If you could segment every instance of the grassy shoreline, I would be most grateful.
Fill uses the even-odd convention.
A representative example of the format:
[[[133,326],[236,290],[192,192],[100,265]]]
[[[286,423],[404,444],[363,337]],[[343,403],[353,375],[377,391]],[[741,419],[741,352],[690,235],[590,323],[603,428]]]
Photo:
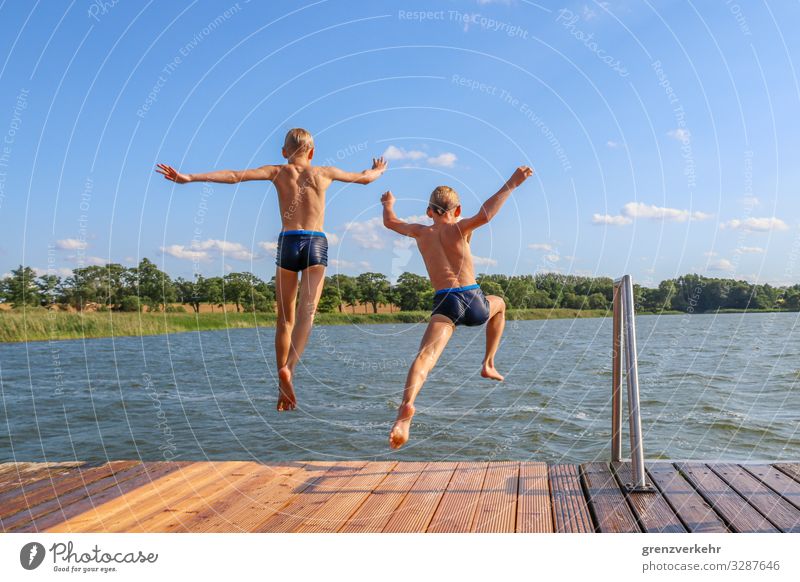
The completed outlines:
[[[269,313],[202,313],[198,315],[191,313],[150,313],[98,312],[84,313],[50,312],[43,309],[29,309],[24,312],[8,311],[0,313],[0,343],[16,343],[20,342],[151,335],[275,326],[276,315]],[[428,321],[429,312],[413,311],[375,314],[319,313],[315,320],[317,325],[331,325],[405,323],[423,323]],[[604,310],[550,309],[507,310],[507,320],[536,320],[604,317],[610,314]]]

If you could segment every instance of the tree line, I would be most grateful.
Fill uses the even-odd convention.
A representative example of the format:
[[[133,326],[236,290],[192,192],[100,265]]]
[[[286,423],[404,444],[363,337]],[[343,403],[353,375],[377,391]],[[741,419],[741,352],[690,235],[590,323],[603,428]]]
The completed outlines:
[[[250,272],[232,273],[219,277],[172,278],[145,257],[134,268],[115,263],[74,269],[71,275],[63,278],[53,274],[38,274],[30,267],[20,266],[0,281],[0,302],[16,308],[35,306],[101,310],[138,311],[145,307],[150,311],[185,311],[178,304],[189,306],[197,314],[202,303],[221,308],[226,304],[235,304],[237,311],[273,312],[275,308],[275,278],[265,281]],[[656,312],[667,310],[699,313],[720,310],[769,309],[800,310],[800,285],[781,287],[690,274],[661,282],[656,288],[633,286],[638,311]],[[610,309],[613,296],[613,282],[611,278],[544,273],[533,275],[479,275],[478,282],[485,293],[502,296],[510,309],[551,308],[588,309]],[[376,314],[380,304],[404,311],[430,310],[434,291],[426,277],[405,271],[393,285],[382,273],[368,272],[355,276],[338,274],[327,277],[319,306],[321,312],[355,310],[358,305],[369,305]]]

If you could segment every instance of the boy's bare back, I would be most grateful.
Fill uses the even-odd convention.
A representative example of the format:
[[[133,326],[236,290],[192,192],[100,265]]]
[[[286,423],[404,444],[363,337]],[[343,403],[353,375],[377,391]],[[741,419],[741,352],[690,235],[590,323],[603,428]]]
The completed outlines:
[[[270,178],[276,187],[283,230],[301,230],[324,231],[325,194],[328,188],[334,180],[359,183],[363,173],[352,173],[333,167],[290,162],[282,165],[272,166],[274,175]],[[373,169],[381,169],[385,167],[385,162],[381,158],[373,161]]]
[[[465,235],[457,222],[434,224],[430,226],[423,226],[415,237],[418,248],[422,256],[432,284],[435,289],[453,288],[474,284],[475,280],[473,261],[469,243],[469,234]]]

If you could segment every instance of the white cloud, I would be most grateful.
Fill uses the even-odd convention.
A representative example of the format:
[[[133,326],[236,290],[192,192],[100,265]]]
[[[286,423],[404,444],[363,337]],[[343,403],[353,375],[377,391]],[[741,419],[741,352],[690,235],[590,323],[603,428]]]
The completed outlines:
[[[535,250],[548,251],[552,251],[553,249],[552,245],[551,245],[547,243],[533,243],[528,245],[528,248]]]
[[[716,271],[729,272],[734,271],[734,266],[732,262],[724,258],[709,264],[709,271]]]
[[[407,150],[393,145],[389,145],[382,155],[387,160],[403,160],[407,159],[412,160],[418,160],[428,157],[424,152],[417,150]]]
[[[714,251],[707,251],[702,254],[707,257],[714,257],[718,255],[718,253]]]
[[[340,238],[337,234],[333,233],[326,233],[326,237],[330,246],[336,245],[340,243]]]
[[[383,157],[390,161],[394,160],[425,161],[430,165],[442,167],[453,167],[457,159],[456,153],[448,152],[444,152],[436,156],[430,156],[425,152],[418,150],[409,150],[393,145],[389,145],[383,153]]]
[[[245,261],[253,260],[257,256],[242,244],[234,242],[216,239],[209,239],[204,241],[194,242],[189,246],[177,244],[161,247],[160,250],[164,253],[179,259],[197,261],[206,261],[218,254],[223,255],[227,258]]]
[[[685,210],[649,205],[639,202],[630,202],[625,204],[622,210],[622,214],[631,218],[642,218],[680,222],[684,222],[687,220],[706,220],[712,217],[712,215],[702,212]]]
[[[734,230],[742,230],[748,232],[756,231],[761,232],[766,232],[774,230],[787,230],[788,226],[784,221],[775,217],[756,218],[752,217],[744,220],[734,219],[720,225],[720,228],[726,228]]]
[[[261,241],[257,243],[258,247],[267,252],[273,256],[276,256],[277,252],[278,243],[275,241]]]
[[[63,278],[72,276],[73,272],[72,269],[66,268],[58,268],[52,269],[33,267],[32,268],[38,278],[45,275],[55,275],[59,276]],[[10,272],[0,276],[0,279],[13,276]]]
[[[555,253],[550,253],[552,254],[546,254],[544,258],[548,261],[553,263],[557,262],[561,259],[560,255],[559,255]]]
[[[333,259],[329,259],[329,266],[334,267],[340,270],[345,269],[357,270],[364,271],[369,270],[371,266],[370,262],[366,261],[361,261],[355,262],[343,259],[331,258]]]
[[[690,140],[691,135],[690,131],[686,129],[682,128],[678,128],[667,132],[667,135],[672,138],[682,142]]]
[[[453,167],[458,157],[453,153],[449,152],[445,152],[437,156],[428,158],[427,162],[431,165],[442,167]]]
[[[174,244],[164,247],[160,247],[160,250],[164,253],[179,259],[197,261],[205,261],[210,260],[211,257],[209,253],[204,251],[197,251],[188,249],[183,245]]]
[[[645,204],[640,202],[630,202],[624,205],[619,215],[599,214],[594,214],[592,218],[592,224],[621,226],[630,224],[637,219],[646,219],[676,222],[684,222],[688,220],[693,220],[697,221],[710,219],[712,215],[705,212],[684,210]]]
[[[384,229],[381,217],[375,217],[364,221],[352,221],[345,224],[345,236],[350,236],[356,243],[360,247],[366,249],[383,249],[386,245],[386,241],[381,235],[380,229]]]
[[[744,246],[737,248],[735,252],[738,254],[761,254],[765,252],[765,249],[761,247],[755,247]]]
[[[607,214],[593,214],[592,219],[593,224],[601,225],[605,224],[606,225],[621,226],[633,223],[631,218],[619,215],[614,216]]]
[[[249,261],[254,259],[255,255],[242,244],[225,240],[211,239],[192,243],[191,246],[179,245],[171,245],[167,247],[161,247],[161,251],[176,258],[197,261],[207,261],[213,256],[218,253],[224,255],[226,258],[235,259],[239,261]]]
[[[622,144],[618,142],[612,140],[608,140],[606,144],[608,148],[615,149],[622,147]]]
[[[746,196],[741,199],[744,206],[756,206],[760,204],[760,201],[758,197],[754,196]]]
[[[57,240],[55,243],[56,248],[62,250],[78,250],[86,248],[87,243],[78,239],[70,238]]]
[[[214,239],[209,239],[192,246],[192,249],[198,249],[204,251],[217,251],[225,255],[226,257],[238,260],[253,260],[254,254],[249,250],[243,244],[229,241]]]
[[[341,259],[331,258],[329,261],[330,266],[335,267],[341,269],[347,269],[352,268],[356,265],[353,262]]]
[[[474,265],[485,266],[497,266],[497,260],[490,258],[485,257],[473,256],[473,261]]]

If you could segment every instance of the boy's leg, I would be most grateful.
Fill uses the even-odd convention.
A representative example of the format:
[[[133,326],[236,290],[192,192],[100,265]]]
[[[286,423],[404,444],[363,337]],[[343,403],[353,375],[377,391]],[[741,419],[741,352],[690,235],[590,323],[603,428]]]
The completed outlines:
[[[291,337],[292,346],[286,364],[291,374],[293,374],[296,366],[302,355],[309,339],[311,329],[324,284],[325,278],[325,265],[315,265],[304,269],[300,284],[300,294],[297,309],[297,316]]]
[[[396,421],[390,433],[390,448],[397,449],[406,443],[409,437],[410,423],[415,411],[414,402],[430,371],[436,363],[451,337],[455,327],[450,319],[441,315],[433,315],[422,339],[418,353],[408,373],[401,406],[399,407]]]
[[[276,361],[279,379],[279,395],[277,410],[281,411],[294,409],[296,402],[291,382],[287,383],[283,379],[280,371],[286,367],[290,352],[292,332],[295,322],[295,310],[298,282],[298,273],[277,266],[275,282],[277,311],[275,342]]]
[[[494,361],[494,357],[497,351],[504,328],[505,324],[505,302],[501,297],[490,295],[486,297],[489,302],[490,312],[490,317],[486,325],[486,348],[481,375],[486,378],[502,381],[505,378],[496,371]]]

